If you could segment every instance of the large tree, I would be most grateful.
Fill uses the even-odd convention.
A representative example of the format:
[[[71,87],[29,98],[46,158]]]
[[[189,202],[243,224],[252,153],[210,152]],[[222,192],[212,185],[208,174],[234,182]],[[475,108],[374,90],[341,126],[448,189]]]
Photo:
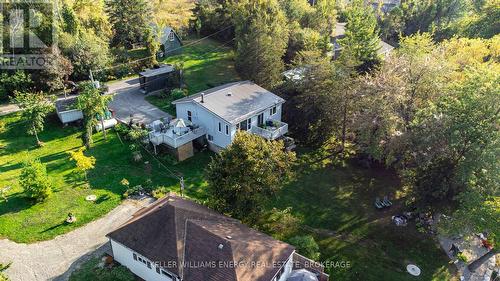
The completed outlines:
[[[94,84],[90,82],[83,82],[79,85],[80,93],[77,99],[77,108],[83,112],[84,118],[84,127],[85,131],[84,136],[84,140],[86,148],[89,149],[92,143],[93,127],[98,124],[98,122],[103,120],[97,120],[98,116],[105,116],[105,112],[107,109],[108,103],[111,101],[112,97],[101,93],[100,89],[95,88]]]
[[[237,51],[236,66],[241,76],[247,79],[251,79],[261,86],[270,88],[277,84],[281,78],[281,74],[284,69],[284,64],[282,58],[286,50],[288,39],[287,20],[277,0],[243,0],[234,5],[234,10],[233,19],[235,27]]]
[[[345,57],[333,64],[330,59],[318,53],[302,53],[302,59],[298,68],[303,70],[303,78],[298,81],[289,81],[290,87],[285,86],[284,92],[288,101],[285,108],[285,118],[290,125],[290,129],[298,140],[311,146],[317,147],[322,145],[333,137],[341,142],[340,150],[343,150],[352,121],[355,102],[358,98],[356,92],[357,76],[352,62]]]
[[[134,43],[143,43],[145,40],[145,33],[152,19],[152,11],[149,0],[110,0],[106,2],[106,10],[109,16],[109,20],[113,28],[113,36],[112,43],[116,46],[125,46],[123,47],[131,48]]]
[[[262,213],[267,202],[273,198],[277,191],[279,191],[289,178],[295,158],[295,153],[284,151],[284,145],[282,141],[268,141],[256,135],[241,131],[237,135],[229,147],[213,158],[206,171],[208,186],[209,203],[217,210],[247,222],[254,223]]]
[[[412,153],[406,157],[407,168],[405,180],[414,188],[414,195],[417,201],[427,203],[440,202],[444,199],[452,199],[457,195],[465,191],[479,188],[481,192],[490,191],[486,193],[494,195],[499,183],[498,178],[489,176],[490,173],[498,173],[498,152],[500,148],[500,134],[498,127],[500,120],[500,91],[497,85],[500,83],[499,67],[495,63],[466,69],[464,79],[451,85],[448,94],[443,96],[429,107],[419,112],[413,124]]]
[[[103,70],[109,65],[112,60],[107,41],[98,36],[91,30],[81,30],[76,37],[66,33],[61,33],[60,44],[62,52],[67,58],[69,58],[73,66],[74,71],[72,77],[78,80],[88,79],[90,71],[93,70],[96,77],[102,77],[105,73]]]
[[[400,48],[383,63],[380,69],[367,76],[361,77],[359,93],[362,98],[356,116],[355,123],[356,143],[359,150],[372,158],[390,165],[401,160],[409,144],[411,126],[414,120],[416,112],[427,106],[429,101],[435,100],[443,93],[449,72],[446,62],[432,51],[438,48],[427,33],[422,35],[416,35],[402,39]]]
[[[23,92],[17,92],[12,100],[13,102],[17,103],[22,110],[21,112],[22,118],[26,120],[28,124],[28,133],[35,136],[38,145],[41,145],[42,143],[39,138],[38,133],[43,131],[46,116],[52,111],[54,107],[52,103],[51,98],[42,92],[37,93]]]

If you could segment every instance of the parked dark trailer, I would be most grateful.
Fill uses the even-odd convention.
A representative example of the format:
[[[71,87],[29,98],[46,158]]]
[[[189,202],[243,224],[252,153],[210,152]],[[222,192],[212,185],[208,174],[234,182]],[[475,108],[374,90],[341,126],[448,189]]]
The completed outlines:
[[[139,73],[140,85],[141,92],[145,94],[165,89],[169,87],[174,87],[175,72],[176,72],[172,65],[164,65],[160,67],[152,69],[148,69],[143,72]]]

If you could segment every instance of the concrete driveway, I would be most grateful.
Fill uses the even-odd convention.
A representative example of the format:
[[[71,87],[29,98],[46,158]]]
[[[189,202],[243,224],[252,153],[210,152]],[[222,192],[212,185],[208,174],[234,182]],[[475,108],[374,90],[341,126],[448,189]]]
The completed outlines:
[[[139,89],[140,85],[138,77],[108,84],[109,89],[109,93],[114,95],[113,101],[110,104],[110,108],[115,111],[116,118],[124,122],[129,122],[131,117],[134,123],[143,123],[148,124],[156,120],[163,118],[172,118],[169,114],[156,107],[145,100],[145,95],[141,93]]]
[[[29,244],[19,244],[6,239],[0,240],[0,263],[5,263],[13,262],[6,272],[10,279],[14,281],[61,280],[67,280],[73,271],[90,258],[104,253],[107,249],[107,239],[105,235],[118,227],[131,218],[134,213],[140,209],[152,203],[153,199],[149,198],[145,198],[141,200],[127,200],[104,217],[66,234],[58,236],[52,240]]]

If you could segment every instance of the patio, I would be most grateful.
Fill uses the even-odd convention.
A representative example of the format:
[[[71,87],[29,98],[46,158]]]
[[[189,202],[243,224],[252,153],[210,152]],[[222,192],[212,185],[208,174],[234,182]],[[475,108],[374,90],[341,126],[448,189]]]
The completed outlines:
[[[166,124],[160,121],[156,121],[152,123],[151,127],[152,131],[149,134],[149,140],[156,146],[162,144],[166,144],[173,148],[177,148],[206,134],[206,129],[193,124],[191,122],[181,119],[175,119],[170,122]]]
[[[288,131],[288,124],[280,121],[274,120],[268,120],[265,124],[258,126],[252,127],[252,128],[250,132],[269,140],[275,140],[281,137],[287,133]]]

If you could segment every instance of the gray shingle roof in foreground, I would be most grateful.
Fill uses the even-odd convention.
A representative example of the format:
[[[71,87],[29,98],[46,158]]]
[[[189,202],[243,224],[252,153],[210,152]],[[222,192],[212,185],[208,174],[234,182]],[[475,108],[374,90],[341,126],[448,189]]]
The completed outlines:
[[[285,102],[285,100],[269,91],[250,81],[241,81],[223,85],[174,101],[173,104],[185,102],[192,102],[196,103],[217,115],[223,119],[230,123],[235,124],[269,107]],[[203,95],[203,103],[202,100],[202,93]]]
[[[235,220],[220,214],[192,201],[170,194],[149,207],[137,212],[131,220],[118,229],[108,234],[109,238],[123,245],[144,256],[152,261],[161,265],[167,270],[189,281],[270,281],[280,268],[276,264],[284,264],[294,251],[293,247],[248,227]]]

